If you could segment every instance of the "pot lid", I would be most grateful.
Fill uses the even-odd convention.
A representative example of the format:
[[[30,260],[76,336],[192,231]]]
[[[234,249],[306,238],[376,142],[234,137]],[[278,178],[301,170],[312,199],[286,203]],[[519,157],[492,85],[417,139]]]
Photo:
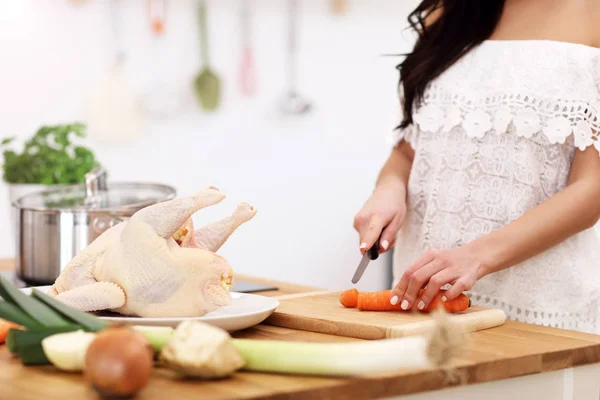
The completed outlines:
[[[172,186],[154,183],[128,182],[106,183],[106,172],[101,168],[97,168],[85,175],[85,184],[79,185],[66,185],[29,194],[18,199],[12,204],[18,208],[45,211],[98,211],[112,212],[137,210],[156,203],[172,199],[176,196],[176,191]]]

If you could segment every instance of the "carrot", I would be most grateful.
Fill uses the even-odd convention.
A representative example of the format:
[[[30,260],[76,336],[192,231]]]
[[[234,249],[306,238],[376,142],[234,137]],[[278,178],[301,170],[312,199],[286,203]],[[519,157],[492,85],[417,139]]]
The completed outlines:
[[[403,311],[400,304],[393,305],[389,302],[392,296],[392,290],[384,290],[376,292],[364,292],[358,293],[357,298],[356,306],[359,310],[372,311],[391,311],[396,310]],[[446,312],[453,313],[463,311],[469,308],[471,305],[470,299],[465,294],[461,294],[454,299],[445,302],[442,300],[445,290],[440,290],[436,295],[429,305],[422,310],[417,309],[418,301],[410,308],[410,311],[429,312],[433,311],[439,307],[443,307]],[[424,288],[419,291],[419,297],[423,294]],[[340,302],[343,296],[340,295]]]
[[[392,290],[382,290],[384,291],[372,292],[362,292],[358,294],[357,305],[358,310],[380,311],[391,311],[397,308],[389,302],[392,296]]]
[[[20,325],[18,325],[12,322],[8,321],[0,320],[0,344],[1,344],[5,343],[8,333],[10,329],[15,329],[20,328]]]
[[[356,288],[355,288],[348,290],[344,291],[340,294],[339,299],[340,303],[345,307],[350,308],[356,307],[357,306],[358,296],[359,294]]]
[[[433,311],[438,308],[444,308],[447,312],[451,313],[463,311],[469,308],[471,304],[470,299],[466,295],[462,293],[454,299],[444,302],[442,299],[443,293],[446,291],[440,291],[434,298],[426,308],[419,311],[425,312],[429,312]]]

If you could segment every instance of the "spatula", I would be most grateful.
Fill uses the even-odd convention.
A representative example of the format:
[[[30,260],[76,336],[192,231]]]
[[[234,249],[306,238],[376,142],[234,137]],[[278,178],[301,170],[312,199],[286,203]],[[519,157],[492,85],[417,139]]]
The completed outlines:
[[[214,110],[219,106],[220,100],[220,96],[221,84],[219,76],[214,72],[210,66],[209,59],[208,36],[206,21],[206,5],[204,0],[201,0],[199,6],[199,18],[201,41],[201,50],[203,67],[194,80],[194,87],[197,99],[204,110],[210,111]]]

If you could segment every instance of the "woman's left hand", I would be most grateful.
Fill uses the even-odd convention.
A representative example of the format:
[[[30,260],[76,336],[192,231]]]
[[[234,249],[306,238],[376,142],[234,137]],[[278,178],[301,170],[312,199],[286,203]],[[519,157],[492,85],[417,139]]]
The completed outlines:
[[[485,275],[482,261],[477,252],[467,246],[457,248],[427,251],[420,257],[405,271],[396,287],[392,290],[391,304],[401,304],[402,309],[409,310],[417,301],[417,308],[422,309],[428,306],[441,287],[450,283],[452,287],[445,292],[444,301],[453,299],[463,292],[471,289],[475,282]],[[421,299],[418,298],[419,291],[426,286]]]

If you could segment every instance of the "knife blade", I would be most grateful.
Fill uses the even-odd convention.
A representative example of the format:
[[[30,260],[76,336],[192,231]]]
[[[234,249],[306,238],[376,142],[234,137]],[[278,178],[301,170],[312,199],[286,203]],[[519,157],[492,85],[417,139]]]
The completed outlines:
[[[360,280],[370,261],[378,258],[379,254],[379,238],[370,249],[366,251],[361,260],[358,266],[352,279],[352,283],[355,284]]]

